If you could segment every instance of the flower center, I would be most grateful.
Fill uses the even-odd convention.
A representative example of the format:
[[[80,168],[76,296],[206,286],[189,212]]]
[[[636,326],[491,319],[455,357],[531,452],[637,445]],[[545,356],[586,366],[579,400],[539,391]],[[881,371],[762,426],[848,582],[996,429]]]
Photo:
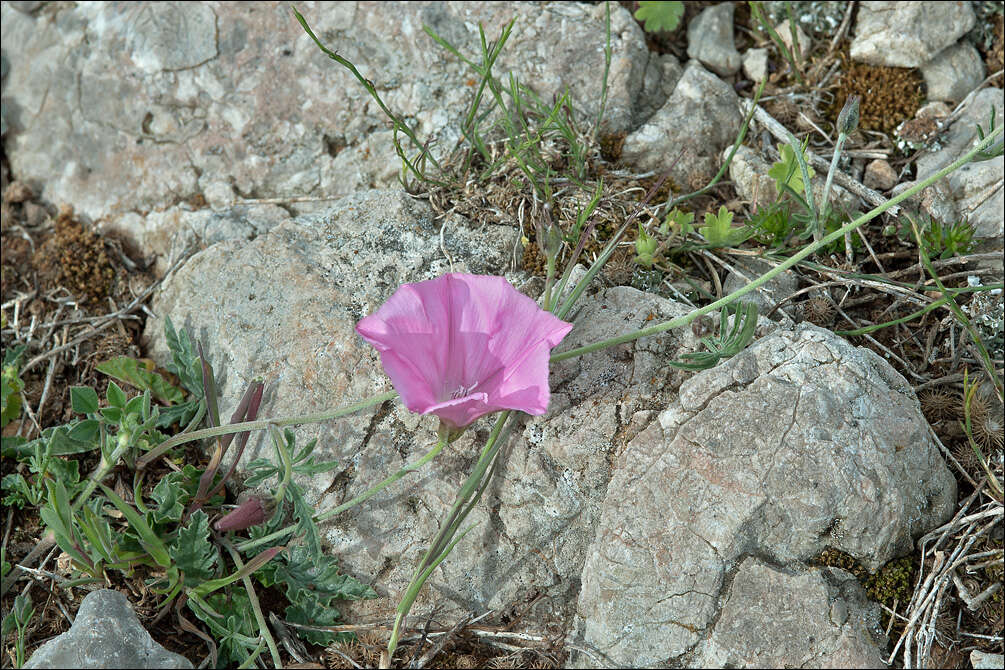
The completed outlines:
[[[470,386],[471,387],[460,386],[450,394],[450,399],[458,399],[464,397],[468,395],[479,385],[477,381]]]

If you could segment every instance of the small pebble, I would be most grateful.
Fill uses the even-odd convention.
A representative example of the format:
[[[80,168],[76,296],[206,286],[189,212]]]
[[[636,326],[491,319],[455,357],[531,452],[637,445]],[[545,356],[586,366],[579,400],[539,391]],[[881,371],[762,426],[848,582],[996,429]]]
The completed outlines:
[[[867,187],[880,191],[887,191],[897,184],[897,176],[896,172],[886,160],[881,159],[877,159],[872,161],[866,166],[864,175],[863,182]]]

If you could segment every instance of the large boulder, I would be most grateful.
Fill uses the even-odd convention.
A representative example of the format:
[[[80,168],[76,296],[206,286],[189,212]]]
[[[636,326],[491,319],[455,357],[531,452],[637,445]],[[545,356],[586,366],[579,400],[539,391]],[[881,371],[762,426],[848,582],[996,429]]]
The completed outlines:
[[[273,199],[297,212],[324,209],[335,199],[362,189],[395,185],[402,163],[395,154],[389,122],[364,88],[346,70],[322,54],[294,18],[287,3],[50,3],[27,14],[6,3],[2,4],[4,145],[13,172],[52,204],[71,203],[80,214],[140,238],[145,227],[164,223],[148,220],[148,214],[174,209],[183,226],[186,212],[208,204],[216,210],[246,199]],[[346,2],[323,4],[305,16],[317,35],[373,81],[383,100],[441,154],[450,150],[460,135],[459,126],[476,88],[477,75],[423,32],[427,25],[469,57],[480,61],[479,25],[492,40],[514,19],[514,29],[493,73],[505,82],[511,72],[547,101],[567,88],[584,120],[595,119],[600,105],[606,29],[606,7],[571,3],[536,5],[514,3]],[[612,53],[605,118],[609,132],[628,132],[666,98],[663,62],[647,50],[643,33],[627,10],[613,3],[610,28]],[[144,241],[146,253],[166,254],[159,235]]]
[[[763,615],[739,611],[734,603],[749,601],[775,581],[787,592],[801,591],[798,581],[769,573],[806,574],[808,561],[828,546],[846,552],[872,570],[912,550],[913,538],[950,517],[956,502],[956,483],[930,438],[927,424],[909,384],[878,355],[805,323],[794,330],[776,330],[730,360],[685,381],[677,398],[618,455],[600,522],[583,571],[574,638],[612,665],[643,667],[680,662],[776,665],[784,659],[817,658],[820,664],[871,667],[878,653],[859,629],[845,630],[841,621],[826,631],[817,630],[822,611],[790,623],[774,619],[773,630],[801,629],[803,639],[753,657],[740,654],[758,636]],[[807,601],[790,607],[798,610],[829,588],[814,572],[806,575]],[[740,581],[736,571],[747,557],[756,557],[767,566],[741,568],[749,577]],[[736,643],[738,617],[745,622],[744,644]],[[576,662],[596,668],[597,657],[583,654]],[[865,650],[853,658],[842,655],[850,649]]]
[[[873,65],[900,67],[918,67],[928,62],[945,48],[954,43],[974,26],[976,18],[969,2],[918,2],[870,1],[860,3],[850,49],[851,59]]]

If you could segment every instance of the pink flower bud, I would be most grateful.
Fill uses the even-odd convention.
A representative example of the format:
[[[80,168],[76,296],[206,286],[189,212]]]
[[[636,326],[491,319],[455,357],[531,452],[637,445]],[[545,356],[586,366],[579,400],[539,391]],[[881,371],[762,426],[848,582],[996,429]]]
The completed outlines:
[[[214,527],[217,531],[237,531],[261,524],[267,519],[267,507],[258,496],[250,496],[234,510],[215,522]]]

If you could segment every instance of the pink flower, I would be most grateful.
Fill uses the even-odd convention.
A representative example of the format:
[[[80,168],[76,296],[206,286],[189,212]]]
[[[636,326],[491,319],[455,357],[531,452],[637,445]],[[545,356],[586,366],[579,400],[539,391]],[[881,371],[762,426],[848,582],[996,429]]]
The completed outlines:
[[[451,273],[429,281],[402,285],[375,313],[359,321],[355,330],[380,353],[382,365],[409,411],[436,415],[452,429],[465,427],[484,414],[511,408],[537,416],[546,412],[550,396],[548,381],[550,350],[560,342],[573,326],[539,308],[533,300],[518,292],[502,277]]]

